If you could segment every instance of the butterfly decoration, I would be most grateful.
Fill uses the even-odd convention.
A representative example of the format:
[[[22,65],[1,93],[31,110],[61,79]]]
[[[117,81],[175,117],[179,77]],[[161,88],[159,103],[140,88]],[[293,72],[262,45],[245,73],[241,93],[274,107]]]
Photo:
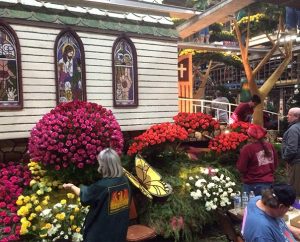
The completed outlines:
[[[161,175],[156,171],[139,155],[138,154],[135,158],[135,169],[137,177],[136,177],[129,172],[125,169],[123,168],[124,173],[133,185],[137,187],[144,195],[153,200],[153,196],[160,197],[164,197],[170,195],[172,191],[172,189],[171,185],[161,180]]]

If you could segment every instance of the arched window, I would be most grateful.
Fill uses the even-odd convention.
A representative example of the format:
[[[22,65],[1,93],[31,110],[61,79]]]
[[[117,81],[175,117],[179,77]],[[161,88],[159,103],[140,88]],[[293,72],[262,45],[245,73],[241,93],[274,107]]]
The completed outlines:
[[[77,100],[86,101],[86,90],[85,69],[85,65],[84,50],[82,42],[77,34],[72,30],[72,29],[68,28],[60,32],[56,39],[55,46],[55,63],[56,77],[57,99],[57,104],[64,102],[68,102]]]
[[[18,38],[14,30],[8,25],[4,22],[0,20],[0,110],[18,109],[22,109],[23,107],[22,79],[21,70],[21,64],[20,47]]]
[[[112,56],[113,90],[113,101],[115,107],[134,107],[138,106],[138,84],[137,61],[137,56],[135,47],[132,41],[124,34],[120,35],[114,43],[113,47]]]

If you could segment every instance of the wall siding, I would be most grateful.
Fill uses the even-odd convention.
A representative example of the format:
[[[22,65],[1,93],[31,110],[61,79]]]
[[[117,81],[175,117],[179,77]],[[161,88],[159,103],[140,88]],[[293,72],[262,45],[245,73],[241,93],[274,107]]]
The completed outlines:
[[[83,43],[85,52],[87,100],[93,102],[100,104],[105,107],[112,110],[123,131],[141,130],[146,129],[153,124],[164,122],[171,122],[173,116],[177,114],[178,110],[177,58],[177,44],[173,42],[138,38],[131,38],[137,50],[138,70],[138,84],[139,106],[136,108],[114,108],[112,97],[112,55],[111,53],[113,44],[117,36],[97,34],[98,33],[77,32]],[[25,138],[29,137],[30,131],[42,117],[46,113],[56,106],[56,92],[54,66],[54,45],[56,37],[61,30],[55,29],[14,24],[10,26],[15,30],[20,42],[22,62],[23,90],[24,108],[18,111],[0,111],[0,139],[6,139]]]

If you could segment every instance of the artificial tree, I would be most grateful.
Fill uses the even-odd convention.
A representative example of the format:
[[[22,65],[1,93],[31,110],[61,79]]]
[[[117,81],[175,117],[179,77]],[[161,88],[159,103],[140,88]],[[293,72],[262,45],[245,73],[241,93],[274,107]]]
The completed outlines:
[[[283,51],[280,45],[279,39],[283,30],[282,20],[279,21],[277,36],[276,40],[272,39],[266,32],[266,35],[270,42],[272,47],[269,51],[255,68],[252,68],[249,61],[249,52],[250,26],[250,21],[248,21],[246,37],[244,41],[237,21],[234,19],[234,24],[235,30],[241,53],[241,57],[249,87],[251,94],[257,94],[261,99],[262,103],[255,107],[253,117],[253,123],[263,125],[263,106],[264,100],[267,96],[274,86],[276,82],[280,77],[291,60],[292,58],[292,42],[285,42],[283,46]],[[255,76],[273,55],[277,51],[279,51],[283,57],[283,61],[281,63],[271,75],[267,79],[259,89],[255,81]]]

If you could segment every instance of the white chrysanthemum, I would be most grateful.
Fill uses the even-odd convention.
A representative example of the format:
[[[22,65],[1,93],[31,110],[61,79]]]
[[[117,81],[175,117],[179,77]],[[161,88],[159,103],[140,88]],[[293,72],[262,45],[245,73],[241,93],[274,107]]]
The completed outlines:
[[[207,183],[207,188],[210,189],[216,186],[215,185],[214,183],[209,183],[208,185]]]
[[[190,175],[189,180],[193,180],[195,179],[191,176]]]
[[[55,209],[62,208],[62,204],[60,203],[58,203],[54,205],[53,208]]]
[[[230,181],[231,180],[230,177],[226,177],[226,181]]]
[[[200,188],[200,187],[204,186],[202,185],[203,181],[202,180],[204,179],[200,179],[196,181],[195,186]]]
[[[184,184],[188,187],[192,186],[188,183]]]
[[[232,193],[233,191],[233,189],[232,188],[228,188],[228,193]]]
[[[43,210],[40,214],[41,217],[46,217],[51,213],[52,209],[48,209],[50,208]]]
[[[222,201],[221,200],[220,205],[221,207],[225,207],[226,205],[226,203]]]
[[[197,178],[195,179],[199,179],[199,176],[198,175],[194,176]]]

